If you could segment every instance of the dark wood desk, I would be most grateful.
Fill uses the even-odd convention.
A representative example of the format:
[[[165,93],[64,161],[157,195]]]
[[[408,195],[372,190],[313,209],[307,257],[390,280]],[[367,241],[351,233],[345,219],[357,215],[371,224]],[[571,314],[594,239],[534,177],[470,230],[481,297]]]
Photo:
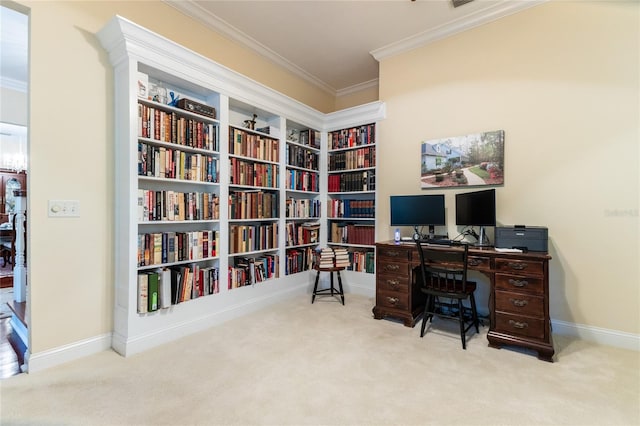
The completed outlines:
[[[481,272],[490,279],[491,285],[489,301],[490,319],[490,327],[487,337],[491,347],[499,348],[505,345],[521,346],[536,351],[539,359],[551,362],[554,354],[549,313],[549,262],[552,257],[545,253],[509,253],[499,252],[491,248],[469,248],[469,269]],[[376,305],[373,309],[374,318],[396,317],[403,320],[405,326],[413,327],[423,312],[425,299],[416,282],[415,268],[419,265],[419,255],[414,242],[396,244],[390,241],[376,243]],[[457,250],[455,246],[442,246],[441,250]]]

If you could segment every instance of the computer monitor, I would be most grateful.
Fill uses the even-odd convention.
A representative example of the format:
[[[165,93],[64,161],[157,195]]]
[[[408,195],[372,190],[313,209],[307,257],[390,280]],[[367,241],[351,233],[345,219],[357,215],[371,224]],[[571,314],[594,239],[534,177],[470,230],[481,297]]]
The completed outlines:
[[[482,246],[487,245],[487,240],[485,234],[485,226],[496,226],[496,212],[495,189],[486,190],[456,194],[456,225],[467,226],[476,226],[480,227],[480,235],[477,237],[478,241],[475,245]]]
[[[446,225],[445,200],[443,194],[431,194],[427,195],[395,195],[390,197],[391,223],[392,226],[413,226],[415,231],[414,238],[423,238],[418,228],[425,226],[429,226],[429,235],[433,237],[435,230],[435,226],[439,226]]]

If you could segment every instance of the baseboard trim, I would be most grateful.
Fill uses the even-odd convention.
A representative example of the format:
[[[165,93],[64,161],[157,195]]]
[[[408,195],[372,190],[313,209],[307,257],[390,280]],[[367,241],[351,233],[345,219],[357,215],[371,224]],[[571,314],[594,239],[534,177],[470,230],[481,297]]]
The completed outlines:
[[[553,334],[575,337],[583,340],[605,345],[615,347],[637,351],[640,351],[640,335],[631,333],[580,324],[573,323],[552,319],[551,321]]]
[[[33,373],[80,359],[84,357],[110,349],[112,333],[104,334],[45,351],[36,353],[30,353],[25,361],[29,373]]]

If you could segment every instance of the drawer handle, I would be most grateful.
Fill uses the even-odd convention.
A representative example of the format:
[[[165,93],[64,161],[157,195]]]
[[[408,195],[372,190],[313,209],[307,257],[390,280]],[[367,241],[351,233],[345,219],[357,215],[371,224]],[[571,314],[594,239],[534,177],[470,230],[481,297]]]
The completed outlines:
[[[400,256],[401,253],[397,251],[386,251],[385,254],[391,257],[396,257]]]
[[[388,286],[394,289],[397,289],[399,285],[399,281],[395,280],[387,280],[387,282]]]
[[[517,287],[524,287],[529,284],[527,280],[509,279],[508,282],[514,286]]]
[[[399,301],[399,298],[391,297],[387,297],[388,302],[392,304],[393,305],[397,305]]]
[[[468,265],[473,266],[477,266],[481,264],[482,262],[481,260],[477,259],[469,258],[468,261]]]
[[[528,303],[528,301],[523,299],[515,299],[511,298],[510,301],[514,306],[519,307],[523,307],[527,305]]]
[[[519,329],[524,329],[528,327],[528,323],[524,322],[520,322],[512,320],[509,320],[509,324],[513,327]]]
[[[385,270],[392,271],[398,271],[399,269],[399,265],[385,265]]]
[[[526,269],[528,265],[526,263],[518,262],[509,262],[508,265],[511,269],[518,270],[522,270]]]

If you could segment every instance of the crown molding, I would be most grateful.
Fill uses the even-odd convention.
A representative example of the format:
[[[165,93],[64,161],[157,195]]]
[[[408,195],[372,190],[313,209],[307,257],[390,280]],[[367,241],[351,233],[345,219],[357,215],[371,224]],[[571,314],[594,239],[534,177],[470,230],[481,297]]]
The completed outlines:
[[[162,0],[167,4],[173,7],[184,14],[196,20],[201,22],[216,32],[235,42],[245,46],[276,64],[284,68],[293,74],[305,80],[324,91],[333,96],[337,96],[337,90],[315,76],[299,67],[261,43],[203,8],[191,0]]]
[[[371,51],[370,54],[378,61],[424,46],[430,43],[476,27],[499,19],[521,11],[547,2],[549,0],[529,0],[521,1],[505,0],[492,7],[480,10],[458,19],[451,21],[432,30],[426,31]]]
[[[376,78],[368,81],[347,87],[336,91],[336,96],[339,97],[347,95],[361,91],[367,89],[374,87],[378,87],[379,83],[379,79]]]
[[[23,81],[18,80],[0,76],[0,87],[7,89],[13,90],[24,93],[28,92],[28,83]]]
[[[359,126],[367,122],[379,122],[386,118],[386,104],[381,101],[375,101],[369,103],[329,113],[325,115],[324,131],[332,131],[349,127]]]

